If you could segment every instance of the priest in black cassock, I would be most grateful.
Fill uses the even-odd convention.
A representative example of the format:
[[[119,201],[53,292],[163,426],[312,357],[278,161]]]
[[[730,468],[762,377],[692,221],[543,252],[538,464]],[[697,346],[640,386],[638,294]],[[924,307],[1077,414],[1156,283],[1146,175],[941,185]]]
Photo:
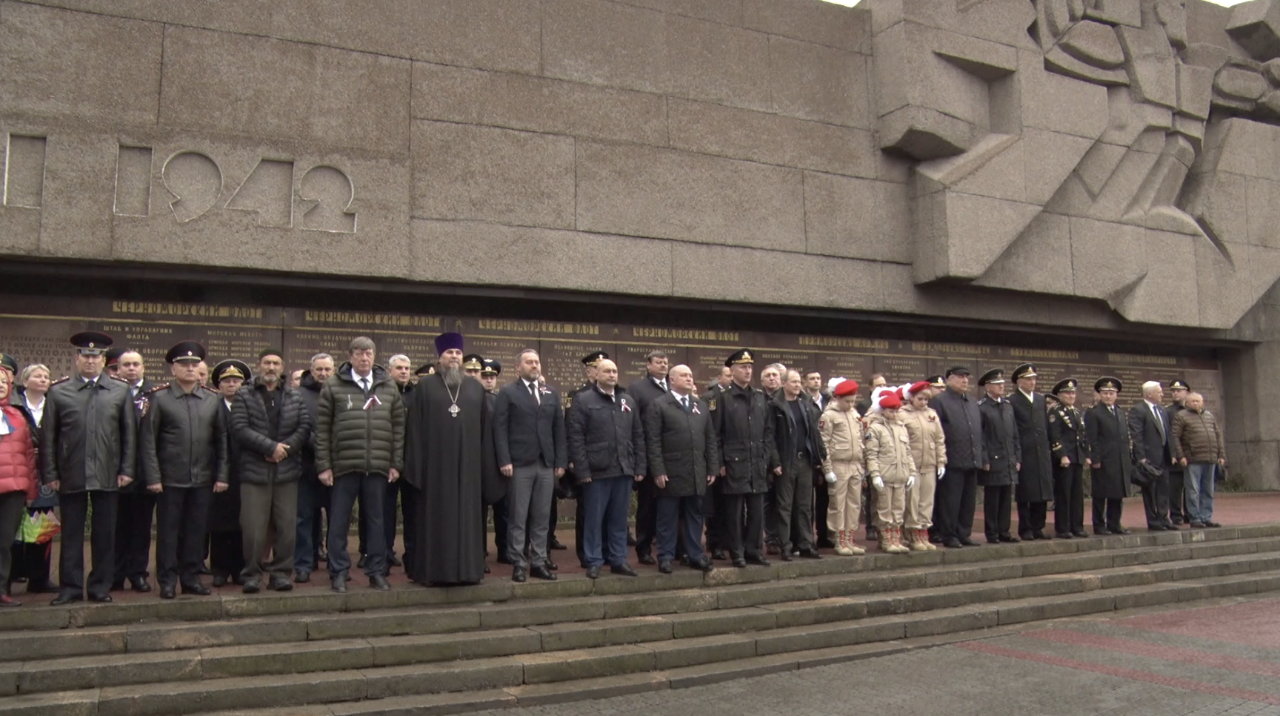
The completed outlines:
[[[421,585],[473,584],[482,581],[485,569],[482,518],[482,484],[487,475],[492,480],[497,473],[491,434],[491,413],[482,383],[462,372],[464,339],[459,333],[445,333],[434,339],[439,360],[434,374],[423,375],[414,391],[406,395],[408,410],[405,478],[419,490],[418,521],[414,547],[407,551],[414,556],[411,564],[405,564],[409,577]]]

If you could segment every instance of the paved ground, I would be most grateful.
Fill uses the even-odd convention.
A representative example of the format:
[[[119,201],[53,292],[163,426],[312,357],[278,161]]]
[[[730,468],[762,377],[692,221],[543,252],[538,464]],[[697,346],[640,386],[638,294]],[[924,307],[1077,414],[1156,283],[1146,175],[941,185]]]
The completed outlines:
[[[1280,599],[1272,597],[1219,601],[1207,606],[1148,612],[1140,616],[1089,617],[1032,626],[1024,632],[849,663],[678,690],[660,691],[607,699],[481,713],[485,716],[594,716],[601,714],[708,716],[824,716],[945,713],[949,716],[1030,716],[1043,715],[1188,716],[1232,715],[1280,716]]]

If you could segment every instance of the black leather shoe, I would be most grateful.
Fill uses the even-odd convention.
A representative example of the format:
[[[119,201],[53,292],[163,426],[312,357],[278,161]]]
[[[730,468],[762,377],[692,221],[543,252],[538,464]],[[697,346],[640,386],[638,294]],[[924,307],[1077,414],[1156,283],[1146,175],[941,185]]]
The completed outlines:
[[[79,602],[83,600],[82,596],[77,594],[61,593],[50,602],[51,606],[61,606],[75,602]]]
[[[548,549],[553,550],[567,550],[567,546],[559,541],[559,540],[553,537],[548,540]]]
[[[213,577],[212,584],[213,587],[222,587],[226,585],[229,581],[227,576],[222,574],[218,574]]]
[[[593,566],[587,568],[586,575],[588,578],[594,580],[599,578],[601,570],[599,566]]]
[[[722,549],[716,549],[712,551],[711,559],[717,561],[724,561],[728,559],[726,552]]]
[[[1093,529],[1096,536],[1108,536],[1113,534],[1109,529],[1100,527],[1098,527]]]
[[[638,555],[638,559],[639,563],[647,565],[651,565],[656,564],[656,561],[652,554],[646,553]]]
[[[1211,521],[1207,521],[1204,523],[1206,528],[1218,528],[1222,527],[1222,524]]]
[[[800,557],[808,559],[822,559],[821,555],[816,549],[812,548],[808,548],[800,550]]]
[[[380,591],[387,591],[391,589],[390,585],[384,576],[378,575],[370,576],[370,585],[371,587]]]
[[[189,594],[203,596],[211,595],[211,589],[198,582],[194,583],[181,585],[181,592],[184,594]]]
[[[152,591],[152,587],[146,578],[147,577],[129,577],[128,581],[133,591],[139,593],[148,593]]]
[[[700,563],[691,563],[691,567],[706,573],[712,572],[715,569],[712,560],[705,558]]]
[[[88,595],[89,601],[96,603],[109,603],[113,602],[113,598],[108,594],[99,594],[91,593]]]
[[[556,581],[558,577],[544,566],[544,565],[532,566],[530,570],[530,575],[536,578],[548,581]]]
[[[1051,538],[1047,533],[1042,530],[1035,530],[1033,533],[1034,538],[1038,540],[1047,540]]]
[[[1205,524],[1197,521],[1193,521],[1189,525],[1191,529],[1201,529],[1205,527]]]
[[[1034,539],[1034,537],[1029,535],[1021,537],[1016,537],[1007,534],[998,536],[998,541],[1005,543],[1019,543],[1024,540],[1030,541]]]
[[[203,562],[202,561],[196,572],[200,575],[209,575],[212,573],[206,563]]]
[[[294,581],[299,584],[311,583],[311,571],[303,570],[295,573]]]
[[[331,590],[338,593],[347,593],[347,579],[345,575],[338,575],[331,577]]]
[[[779,555],[781,560],[784,562],[790,562],[794,559],[790,550],[781,550]]]
[[[1081,531],[1076,531],[1072,533],[1074,537],[1079,538],[1086,538],[1089,536],[1087,532],[1080,530]]]
[[[658,572],[665,574],[671,574],[673,571],[673,563],[669,560],[661,560],[658,565]]]
[[[1056,539],[1072,539],[1073,537],[1072,533],[1062,532],[1058,532],[1054,534]]]
[[[490,566],[486,564],[484,567],[484,574],[490,574],[491,572]]]
[[[1120,529],[1111,530],[1112,534],[1123,535],[1127,535],[1132,533],[1131,530],[1124,528],[1118,528]]]
[[[968,537],[965,537],[958,540],[960,544],[966,547],[973,547],[980,546],[980,544]]]
[[[551,571],[558,571],[558,566],[555,562],[548,558],[544,563],[547,569]]]
[[[960,548],[963,546],[959,540],[955,538],[948,538],[943,541],[944,547],[956,549],[956,548]]]
[[[766,558],[762,556],[758,556],[754,557],[747,557],[746,560],[747,563],[752,564],[759,566],[770,566],[771,562]]]
[[[878,529],[872,525],[868,525],[865,532],[866,540],[870,542],[874,542],[879,541]]]
[[[747,567],[747,563],[745,559],[736,558],[732,560],[732,564],[735,568],[742,569]]]
[[[250,578],[245,580],[242,587],[242,592],[246,594],[254,594],[260,592],[261,589],[260,584],[260,580],[257,578]]]
[[[403,567],[403,563],[401,559],[393,554],[389,558],[390,565],[394,567]]]
[[[631,577],[635,577],[639,575],[630,565],[624,562],[620,564],[611,566],[610,571],[614,574]],[[670,565],[668,562],[668,574],[670,570]]]
[[[527,579],[527,572],[525,568],[517,566],[513,568],[512,577],[513,582],[520,583],[524,583]]]
[[[289,580],[280,577],[272,576],[269,581],[269,588],[274,591],[281,592],[291,591],[293,589],[293,585]]]
[[[357,561],[356,567],[361,569],[365,567],[366,561],[366,554],[360,554]]]
[[[161,585],[159,597],[162,599],[170,600],[176,598],[176,588],[172,585]]]

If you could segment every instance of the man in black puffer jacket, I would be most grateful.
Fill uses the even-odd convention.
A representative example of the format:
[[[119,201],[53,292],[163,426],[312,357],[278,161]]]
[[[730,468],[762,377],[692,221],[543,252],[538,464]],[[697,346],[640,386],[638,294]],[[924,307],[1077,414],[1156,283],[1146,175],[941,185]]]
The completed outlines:
[[[358,496],[361,512],[366,518],[365,570],[372,586],[380,590],[390,589],[386,580],[387,548],[383,523],[388,482],[398,481],[404,462],[406,412],[399,388],[383,368],[374,364],[376,346],[371,339],[361,336],[352,340],[349,349],[349,359],[321,389],[316,415],[315,448],[316,469],[321,483],[333,487],[328,541],[329,557],[328,566],[333,590],[344,594],[350,566],[348,535],[352,509]]]
[[[241,445],[241,456],[238,475],[241,483],[241,525],[243,534],[245,563],[243,592],[250,593],[260,592],[263,573],[269,574],[269,588],[278,591],[290,591],[294,563],[297,511],[297,484],[302,471],[302,452],[312,435],[312,419],[298,390],[285,386],[282,351],[267,349],[260,353],[256,377],[239,389],[231,409],[232,438]],[[269,546],[273,555],[270,564],[264,564],[264,557]],[[268,545],[268,533],[274,527],[275,543]]]

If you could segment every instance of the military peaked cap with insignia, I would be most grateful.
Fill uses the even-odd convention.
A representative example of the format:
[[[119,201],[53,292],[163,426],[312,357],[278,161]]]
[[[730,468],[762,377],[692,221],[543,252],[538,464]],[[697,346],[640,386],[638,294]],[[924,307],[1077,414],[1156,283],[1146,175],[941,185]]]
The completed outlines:
[[[233,378],[237,377],[247,381],[252,377],[249,366],[243,361],[232,359],[227,359],[216,364],[210,371],[210,377],[213,384],[216,385],[224,378]]]
[[[1005,382],[1003,369],[999,368],[996,368],[989,371],[979,378],[978,383],[979,386],[984,386],[987,384],[997,384]]]
[[[104,355],[104,363],[105,367],[113,367],[118,366],[120,359],[126,351],[126,349],[117,347],[107,350]]]
[[[1117,378],[1109,376],[1105,376],[1100,378],[1095,382],[1094,387],[1095,392],[1100,392],[1103,390],[1114,390],[1117,392],[1122,392],[1122,382]]]
[[[428,363],[421,366],[413,372],[417,376],[426,376],[435,374],[436,369],[434,363]]]
[[[927,381],[931,387],[936,388],[945,388],[945,378],[941,375],[936,375],[928,378]]]
[[[501,363],[495,359],[483,359],[483,366],[481,371],[482,375],[500,375],[502,370]]]
[[[482,370],[484,361],[483,357],[478,354],[469,354],[464,357],[462,366],[463,370],[473,370],[477,371]]]
[[[1051,392],[1055,396],[1062,392],[1076,392],[1078,387],[1078,383],[1076,379],[1072,378],[1067,378],[1057,383],[1053,388]]]
[[[598,366],[600,361],[609,359],[608,353],[604,351],[594,351],[582,357],[581,362],[586,366],[591,367]]]
[[[754,358],[751,350],[743,348],[733,353],[726,359],[724,366],[731,367],[738,364],[754,364]]]
[[[971,374],[969,368],[965,366],[951,366],[945,373],[945,378],[949,378],[954,375],[968,376]]]
[[[1028,363],[1017,366],[1012,373],[1012,379],[1016,381],[1022,378],[1038,377],[1035,366]]]
[[[165,357],[166,363],[171,364],[182,362],[190,362],[197,363],[204,360],[206,356],[206,352],[203,346],[197,342],[193,341],[183,341],[173,346],[167,353]]]
[[[74,334],[70,340],[71,344],[76,347],[81,355],[91,356],[103,354],[114,343],[110,337],[102,333],[90,331]]]
[[[10,373],[17,374],[19,371],[19,365],[16,359],[12,355],[5,353],[0,353],[0,367],[7,369]]]
[[[1170,390],[1190,390],[1189,385],[1184,381],[1180,379],[1175,379],[1169,384]]]

